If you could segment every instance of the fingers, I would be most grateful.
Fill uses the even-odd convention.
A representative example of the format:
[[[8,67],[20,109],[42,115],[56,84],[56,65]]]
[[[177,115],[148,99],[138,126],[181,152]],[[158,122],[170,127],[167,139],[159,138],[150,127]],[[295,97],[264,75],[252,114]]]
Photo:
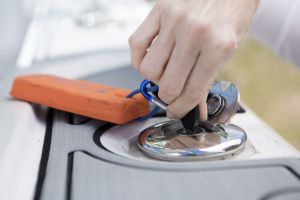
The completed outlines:
[[[228,59],[236,47],[236,39],[231,35],[236,35],[232,25],[230,15],[226,15],[221,18],[213,12],[208,12],[218,6],[222,11],[223,7],[219,1],[214,1],[218,4],[211,4],[212,1],[195,1],[182,1],[178,0],[176,4],[174,1],[159,1],[149,14],[145,20],[129,40],[132,64],[138,71],[148,79],[159,85],[159,96],[165,103],[169,104],[167,113],[175,118],[181,118],[190,110],[199,104],[200,110],[200,119],[204,121],[207,117],[207,112],[206,99],[210,85],[215,78],[219,69]],[[195,4],[190,3],[195,2]]]
[[[207,98],[207,94],[209,93],[207,93],[205,98],[200,101],[199,105],[200,117],[200,121],[206,121],[208,117],[207,104],[206,102]]]
[[[165,70],[166,66],[172,59],[172,52],[174,51],[176,36],[175,32],[179,22],[182,15],[180,10],[178,7],[171,4],[170,1],[162,1],[158,4],[160,7],[160,11],[163,13],[168,13],[160,18],[160,26],[159,32],[142,61],[140,66],[140,70],[141,74],[145,76],[148,79],[154,82],[154,83],[158,83],[161,77]],[[167,12],[171,9],[172,11]]]
[[[197,60],[198,54],[198,49],[192,48],[188,44],[185,39],[180,39],[176,44],[169,61],[158,83],[159,87],[159,96],[161,100],[167,104],[169,104],[177,98],[181,93],[184,87],[186,79],[187,79],[191,71]]]
[[[171,55],[174,47],[174,38],[171,33],[171,27],[165,27],[161,29],[160,29],[159,33],[157,37],[146,54],[141,63],[139,69],[142,75],[143,75],[148,79],[154,82],[155,83],[157,83],[160,78]]]
[[[159,22],[160,18],[160,14],[157,8],[155,7],[154,7],[146,18],[136,31],[133,34],[129,39],[129,43],[131,54],[131,62],[134,67],[138,70],[143,58],[146,54],[149,47],[154,39],[157,35],[159,31],[160,26]]]
[[[210,86],[211,83],[214,79],[216,75],[216,71],[214,67],[209,65],[214,63],[210,62],[211,56],[203,53],[199,57],[195,66],[189,76],[184,87],[183,91],[180,96],[176,99],[169,105],[167,109],[171,116],[175,118],[181,118],[198,104],[200,109],[200,120],[206,120],[207,116],[207,108],[206,101]]]
[[[200,120],[205,121],[207,118],[207,106],[206,101],[209,90],[211,84],[214,80],[221,66],[223,66],[233,52],[236,48],[236,39],[231,32],[227,32],[221,37],[214,37],[214,40],[206,41],[205,45],[202,45],[201,50],[200,48],[201,53],[197,61],[186,82],[183,90],[180,96],[171,103],[168,108],[169,115],[175,118],[181,118],[193,108],[198,104],[200,109]]]

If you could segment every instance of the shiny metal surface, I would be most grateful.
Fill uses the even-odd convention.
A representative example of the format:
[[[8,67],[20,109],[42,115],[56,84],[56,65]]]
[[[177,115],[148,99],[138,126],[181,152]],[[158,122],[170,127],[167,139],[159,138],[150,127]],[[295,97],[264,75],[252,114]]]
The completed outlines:
[[[218,124],[220,131],[211,132],[199,127],[193,135],[181,134],[182,126],[180,122],[175,120],[172,120],[167,122],[158,124],[150,127],[141,132],[137,141],[137,145],[142,152],[151,157],[158,159],[172,161],[186,161],[201,160],[224,159],[237,154],[242,150],[247,139],[246,133],[240,128],[232,124],[222,125]]]
[[[167,109],[167,105],[158,99],[159,98],[154,97],[151,102],[155,105],[161,108],[161,109],[166,110]]]
[[[211,122],[221,123],[224,124],[229,122],[236,112],[238,108],[239,98],[239,91],[236,85],[230,82],[225,81],[221,81],[219,82],[215,82],[210,90],[210,94],[213,96],[209,98],[207,102],[208,106],[208,114],[209,112],[208,120]]]
[[[137,145],[142,152],[151,157],[163,160],[176,161],[206,160],[217,159],[224,159],[238,153],[242,150],[247,139],[246,133],[239,127],[231,124],[227,124],[235,114],[238,108],[239,96],[238,88],[232,83],[224,81],[219,82],[215,82],[210,90],[207,101],[208,111],[208,120],[204,122],[197,122],[198,125],[192,130],[186,129],[181,120],[173,120],[155,125],[148,128],[141,132],[137,141]]]
[[[218,95],[216,95],[212,94],[207,100],[207,107],[208,115],[212,117],[217,115],[220,114],[220,113],[223,109],[225,105],[224,98]]]

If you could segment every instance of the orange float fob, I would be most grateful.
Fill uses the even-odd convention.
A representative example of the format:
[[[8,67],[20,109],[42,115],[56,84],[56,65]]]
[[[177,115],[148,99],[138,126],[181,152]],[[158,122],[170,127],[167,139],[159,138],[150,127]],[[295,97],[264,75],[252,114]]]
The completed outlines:
[[[54,76],[46,75],[30,75],[28,76],[22,76],[18,77],[14,80],[11,92],[12,96],[18,99],[40,104],[61,110],[97,119],[119,124],[123,124],[142,116],[146,115],[149,111],[148,101],[143,96],[139,94],[131,98],[126,98],[130,91],[126,89],[116,88],[110,86],[98,84],[82,80],[72,80]]]

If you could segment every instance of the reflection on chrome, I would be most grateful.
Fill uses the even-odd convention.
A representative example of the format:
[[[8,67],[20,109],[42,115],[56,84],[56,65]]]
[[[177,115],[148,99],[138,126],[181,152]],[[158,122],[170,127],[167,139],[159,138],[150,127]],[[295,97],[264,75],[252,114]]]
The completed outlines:
[[[246,133],[241,128],[231,124],[225,125],[220,125],[223,131],[217,131],[213,132],[202,129],[198,129],[195,133],[187,135],[178,133],[178,131],[182,129],[181,124],[179,121],[172,120],[165,123],[158,124],[145,129],[139,136],[137,143],[138,147],[147,155],[151,157],[163,160],[176,161],[202,160],[213,159],[221,159],[235,155],[240,152],[243,148],[247,138]]]

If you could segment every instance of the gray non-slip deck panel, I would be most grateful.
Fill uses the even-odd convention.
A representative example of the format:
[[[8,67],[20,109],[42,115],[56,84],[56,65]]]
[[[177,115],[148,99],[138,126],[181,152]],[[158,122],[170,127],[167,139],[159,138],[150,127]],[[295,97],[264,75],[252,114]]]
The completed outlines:
[[[48,200],[81,199],[149,199],[248,199],[260,199],[276,191],[292,188],[300,189],[299,175],[300,171],[300,160],[293,159],[275,160],[221,161],[178,163],[174,163],[158,161],[152,162],[137,161],[116,155],[97,146],[93,139],[95,131],[105,123],[103,121],[91,120],[83,124],[72,125],[68,123],[70,114],[55,110],[51,143],[46,173],[40,199]],[[141,77],[134,78],[134,71],[125,68],[116,76],[133,77],[129,80],[113,78],[113,71],[85,78],[100,83],[115,85],[132,88],[140,83]]]
[[[196,199],[242,199],[247,200],[260,199],[267,194],[280,189],[300,186],[299,180],[289,171],[283,167],[264,167],[244,168],[201,170],[182,171],[162,170],[158,171],[154,170],[145,170],[121,166],[98,159],[81,152],[77,152],[74,156],[72,190],[72,199],[76,200],[87,199],[91,200],[102,199],[125,199],[136,200],[141,199],[145,200],[162,199]]]
[[[42,192],[41,199],[65,199],[70,194],[71,199],[136,199],[142,198],[147,199],[221,199],[242,199],[261,199],[263,196],[280,189],[297,188],[300,190],[300,183],[299,179],[296,175],[300,167],[299,161],[294,159],[282,160],[238,161],[221,161],[178,163],[173,163],[157,161],[152,163],[133,160],[116,155],[98,147],[94,142],[92,138],[94,133],[97,128],[103,125],[103,122],[94,120],[82,125],[71,125],[67,123],[68,119],[67,113],[55,111],[55,115],[52,136],[52,140],[46,175]],[[69,191],[67,181],[71,176],[71,186]],[[68,164],[72,164],[71,174],[69,174]],[[73,161],[70,162],[69,155],[73,155]]]

